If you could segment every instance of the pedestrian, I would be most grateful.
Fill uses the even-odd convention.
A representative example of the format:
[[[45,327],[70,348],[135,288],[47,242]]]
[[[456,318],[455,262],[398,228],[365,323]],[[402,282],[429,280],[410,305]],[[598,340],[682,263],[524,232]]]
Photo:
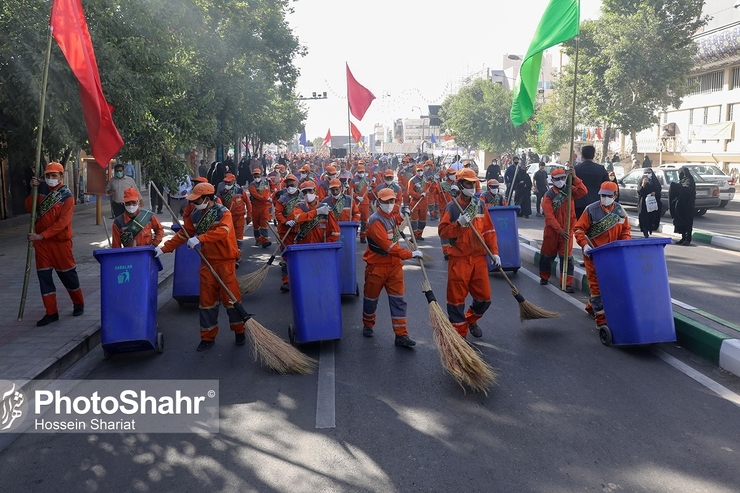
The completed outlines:
[[[339,179],[335,178],[329,182],[329,195],[321,201],[321,204],[325,204],[330,207],[330,211],[338,222],[357,222],[360,218],[360,212],[355,200],[350,196],[344,194],[342,184]]]
[[[281,238],[284,238],[280,248],[284,253],[285,245],[293,244],[297,231],[295,228],[296,222],[292,219],[292,213],[297,204],[304,199],[302,194],[299,189],[299,180],[294,174],[288,174],[284,180],[284,188],[278,191],[275,197],[274,205],[275,211],[275,218],[278,224],[277,231]],[[281,270],[282,284],[280,288],[281,292],[289,292],[289,280],[286,259],[283,257],[280,263]]]
[[[531,202],[532,180],[528,173],[526,171],[526,164],[522,164],[520,171],[516,174],[516,178],[514,184],[515,204],[519,206],[520,210],[517,215],[526,219],[528,219],[531,214]]]
[[[430,183],[424,176],[424,166],[420,164],[416,166],[416,176],[410,179],[408,183],[407,194],[409,198],[409,206],[411,210],[411,217],[410,215],[411,224],[416,241],[425,241],[422,235],[426,225],[428,209],[428,202],[427,195],[430,189]]]
[[[651,168],[652,166],[652,162],[649,157],[647,153],[644,154],[644,159],[642,163],[642,168]]]
[[[487,182],[492,179],[499,181],[501,181],[501,169],[497,159],[493,158],[491,162],[487,169],[485,178]]]
[[[454,169],[456,172],[461,170],[464,167],[461,161],[460,155],[455,155],[453,161],[450,165],[450,168]]]
[[[500,192],[500,185],[497,179],[492,179],[487,181],[487,190],[479,196],[485,202],[486,206],[497,207],[506,206],[506,200],[504,196]]]
[[[590,249],[620,240],[631,240],[631,230],[628,218],[626,214],[619,203],[614,201],[617,190],[617,186],[613,182],[605,181],[598,191],[599,200],[588,205],[576,223],[574,232],[577,243],[582,248],[590,294],[589,302],[585,310],[594,316],[597,327],[606,326],[607,322],[600,293],[599,283],[593,261],[589,253]],[[601,282],[611,282],[608,278]]]
[[[608,172],[609,180],[617,185],[617,191],[615,195],[615,201],[619,203],[619,195],[618,186],[619,184],[614,171],[610,171]]]
[[[400,206],[403,202],[404,191],[399,184],[395,182],[395,174],[392,169],[387,169],[382,173],[384,174],[382,182],[376,185],[373,199],[377,199],[378,195],[382,189],[391,189],[396,195],[396,204]],[[379,204],[375,203],[376,207]]]
[[[587,206],[599,200],[598,194],[602,183],[609,180],[608,173],[602,165],[592,162],[595,155],[595,146],[587,145],[581,149],[582,162],[575,166],[575,174],[582,180],[588,191],[586,195],[575,201],[576,209],[576,215],[579,219]]]
[[[249,183],[253,180],[249,163],[250,159],[248,154],[244,154],[237,166],[237,184],[242,187],[243,187]]]
[[[121,248],[141,246],[158,246],[164,237],[164,228],[157,218],[153,211],[140,208],[141,198],[136,188],[129,188],[124,191],[125,212],[114,220],[111,228],[112,236],[112,248]]]
[[[150,183],[149,190],[149,194],[152,210],[159,214],[163,214],[163,206],[164,204],[161,196],[152,188]],[[161,180],[155,178],[150,181],[156,186],[159,191],[163,190],[163,188]]]
[[[244,236],[244,228],[252,221],[252,206],[248,191],[237,184],[236,183],[236,176],[232,173],[226,173],[224,180],[219,186],[217,190],[217,196],[223,205],[228,208],[231,214],[234,227],[236,245],[239,255],[235,263],[236,268],[240,267],[242,245]]]
[[[515,155],[512,160],[511,164],[506,168],[504,175],[504,181],[508,198],[508,202],[511,202],[513,197],[513,190],[514,188],[512,184],[515,176],[519,171],[519,164],[520,160],[518,156]]]
[[[573,243],[572,239],[576,221],[574,201],[587,194],[587,189],[581,180],[575,175],[574,171],[571,167],[567,172],[563,169],[558,167],[553,170],[551,174],[553,186],[545,193],[542,204],[545,220],[542,245],[540,250],[539,271],[541,285],[547,285],[551,275],[552,263],[556,255],[560,258],[561,276],[566,276],[566,292],[573,293],[572,285],[574,270],[574,260],[572,254]],[[571,202],[569,207],[567,179],[569,173],[572,177]],[[563,273],[566,241],[568,248],[568,261],[567,272]]]
[[[226,207],[215,202],[215,188],[209,183],[198,183],[186,199],[195,205],[195,210],[184,221],[183,227],[190,238],[186,237],[182,229],[155,252],[157,257],[164,253],[170,253],[183,244],[187,243],[188,248],[196,248],[199,244],[202,255],[237,301],[241,303],[241,294],[235,272],[235,261],[240,256],[237,250],[232,215]],[[234,306],[231,298],[205,263],[201,262],[199,273],[199,303],[200,341],[196,351],[203,351],[209,349],[214,345],[218,330],[219,301],[225,306],[228,316],[230,329],[235,333],[235,345],[242,346],[246,341],[244,322]]]
[[[34,232],[28,234],[28,241],[32,241],[35,252],[35,263],[45,314],[35,325],[44,326],[59,320],[55,286],[52,276],[52,270],[56,271],[58,277],[67,290],[73,304],[73,316],[81,316],[84,312],[84,300],[79,281],[72,249],[72,219],[74,212],[74,196],[67,186],[63,184],[64,176],[64,168],[59,162],[51,162],[44,168],[44,182],[33,176],[30,181],[32,187],[38,187],[35,225]],[[25,199],[26,209],[30,212],[32,208],[32,194]]]
[[[366,243],[366,232],[367,224],[370,214],[370,183],[366,176],[364,162],[360,160],[354,176],[349,182],[360,212],[360,226],[359,231],[360,243]]]
[[[121,162],[114,165],[114,173],[112,178],[106,186],[106,194],[110,197],[112,212],[112,218],[114,219],[125,212],[124,199],[123,195],[125,190],[128,188],[136,188],[137,186],[135,181],[131,177],[124,175],[124,166]]]
[[[298,227],[294,242],[296,244],[335,242],[340,239],[341,233],[338,223],[328,205],[319,202],[316,192],[317,188],[314,182],[308,181],[300,184],[300,189],[303,196],[291,213],[290,220],[295,221],[294,226]]]
[[[260,246],[267,249],[271,244],[269,240],[268,224],[271,217],[272,199],[269,185],[266,180],[262,178],[262,172],[260,168],[252,170],[254,181],[248,186],[248,191],[252,204],[252,221],[255,239],[255,246]]]
[[[482,337],[482,330],[477,323],[491,305],[491,291],[486,251],[470,228],[475,228],[484,239],[487,246],[494,255],[491,260],[497,266],[501,266],[501,260],[498,254],[497,238],[494,226],[483,201],[475,197],[475,183],[478,179],[475,173],[470,169],[459,171],[456,175],[458,186],[461,192],[455,200],[463,209],[462,214],[457,204],[452,202],[447,205],[442,215],[438,229],[440,237],[450,240],[447,289],[447,310],[450,321],[460,335],[465,338],[469,331],[476,338]],[[468,293],[472,296],[472,303],[465,313],[465,304]]]
[[[329,181],[339,177],[337,167],[333,163],[325,167],[325,172],[320,182],[317,190],[318,200],[323,201],[329,194],[329,187],[330,189]]]
[[[451,168],[447,168],[444,173],[446,178],[439,183],[438,200],[439,209],[443,212],[447,206],[459,193],[459,188],[456,183],[456,171]],[[440,236],[440,240],[442,247],[443,255],[445,260],[449,260],[449,251],[451,247],[450,240]]]
[[[193,187],[189,175],[185,175],[178,184],[177,189],[168,191],[168,203],[171,209],[177,214],[182,216],[188,203],[187,196],[190,194]]]
[[[654,231],[658,230],[662,214],[661,193],[662,188],[658,178],[654,176],[652,168],[645,168],[642,180],[638,183],[637,193],[638,197],[637,210],[640,230],[646,239]]]
[[[205,159],[201,159],[200,162],[198,169],[198,176],[201,177],[207,178],[208,173],[208,169],[205,163]]]
[[[209,183],[215,187],[222,181],[225,174],[224,170],[224,166],[221,162],[213,161],[209,170],[207,176]]]
[[[136,178],[136,174],[134,165],[130,162],[129,162],[125,165],[124,172],[125,176],[127,176],[133,179],[134,181]]]
[[[223,168],[224,176],[229,173],[233,174],[236,173],[236,168],[235,164],[233,160],[233,154],[230,150],[227,155],[227,159],[223,162]]]
[[[679,180],[670,184],[669,191],[669,198],[670,210],[673,220],[674,232],[681,235],[681,240],[676,241],[676,244],[686,246],[690,245],[692,239],[693,223],[695,208],[696,187],[694,178],[687,167],[682,167],[679,172]]]
[[[538,171],[535,172],[533,176],[533,183],[534,187],[533,190],[536,196],[536,217],[542,217],[543,215],[541,205],[543,196],[548,192],[548,177],[544,162],[540,162]]]
[[[401,347],[412,347],[416,344],[408,335],[406,314],[407,306],[404,296],[403,260],[422,257],[421,250],[412,252],[401,247],[398,243],[400,236],[399,226],[403,221],[398,209],[398,194],[391,188],[383,188],[378,193],[379,208],[368,218],[367,237],[368,244],[363,256],[366,266],[364,275],[362,320],[363,324],[363,337],[373,337],[378,301],[381,291],[385,289],[389,303],[392,327],[395,334],[395,345]]]

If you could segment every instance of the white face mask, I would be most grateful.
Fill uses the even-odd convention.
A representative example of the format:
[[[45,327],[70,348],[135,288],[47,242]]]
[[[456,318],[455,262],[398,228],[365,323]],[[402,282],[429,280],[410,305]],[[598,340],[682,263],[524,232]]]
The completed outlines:
[[[57,186],[58,185],[60,180],[55,178],[46,178],[45,181],[48,186],[52,188]]]
[[[125,206],[125,209],[128,213],[133,214],[138,210],[138,206],[134,205],[135,206]]]
[[[390,204],[381,203],[380,206],[381,210],[387,214],[390,214],[393,210],[395,206],[395,204],[389,203]]]
[[[499,190],[499,189],[497,186],[496,188],[492,188],[490,189],[492,194],[497,194]]]
[[[600,197],[601,204],[606,207],[607,207],[611,206],[614,202],[614,198],[612,197]]]
[[[393,183],[393,179],[387,179],[386,178],[385,183],[389,185]]]
[[[327,176],[327,180],[330,180],[336,178],[336,174],[328,174]]]
[[[557,188],[561,188],[565,185],[566,181],[567,180],[554,180],[553,183]]]
[[[468,197],[473,197],[475,194],[475,189],[473,188],[470,189],[466,188],[462,188],[462,193]]]
[[[198,210],[203,210],[208,206],[208,202],[206,201],[205,201],[201,204],[195,205],[195,209]]]
[[[418,171],[416,172],[417,176],[423,176],[423,171]]]
[[[310,203],[314,201],[316,198],[316,194],[314,193],[306,193],[305,196],[306,201]]]
[[[256,176],[255,178],[254,176],[254,180],[256,183],[260,183],[262,179],[260,176]]]
[[[294,186],[290,186],[286,188],[288,194],[293,195],[297,192],[298,188]]]
[[[358,177],[360,178],[364,178],[365,174],[366,173],[358,173]]]
[[[308,175],[305,173],[301,173],[300,175],[301,179],[306,179]]]
[[[227,190],[229,190],[233,188],[233,185],[226,185],[223,187]]]
[[[341,192],[336,192],[338,193],[332,193],[332,197],[336,199],[337,199],[341,196]]]

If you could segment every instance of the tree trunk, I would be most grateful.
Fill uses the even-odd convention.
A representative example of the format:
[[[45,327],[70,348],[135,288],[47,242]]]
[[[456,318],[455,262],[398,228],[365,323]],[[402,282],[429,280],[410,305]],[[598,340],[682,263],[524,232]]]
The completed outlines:
[[[632,144],[632,148],[630,164],[630,169],[625,171],[626,174],[630,170],[639,166],[639,162],[637,161],[638,157],[638,149],[636,135],[636,131],[630,129],[630,135]]]
[[[607,123],[604,128],[604,131],[602,147],[602,164],[607,157],[609,157],[609,144],[610,132],[610,128]]]

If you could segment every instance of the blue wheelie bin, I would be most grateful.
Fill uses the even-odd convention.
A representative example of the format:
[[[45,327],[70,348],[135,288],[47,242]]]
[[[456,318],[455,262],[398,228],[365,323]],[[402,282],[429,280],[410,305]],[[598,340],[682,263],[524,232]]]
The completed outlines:
[[[488,207],[488,212],[494,225],[497,235],[497,241],[503,271],[511,271],[515,273],[521,268],[521,258],[520,254],[517,216],[520,206],[497,206],[495,207]],[[488,262],[489,271],[497,271],[489,257]]]
[[[112,354],[132,351],[156,349],[160,354],[163,350],[163,335],[157,332],[157,306],[158,272],[162,270],[162,264],[154,255],[154,246],[142,246],[129,248],[96,250],[92,253],[100,264],[101,300],[101,342],[106,359]]]
[[[359,222],[339,222],[341,234],[340,240],[342,247],[339,252],[340,291],[340,295],[350,295],[359,296],[359,286],[357,281],[356,260],[356,239]]]
[[[288,332],[291,343],[303,343],[316,341],[340,339],[342,335],[342,318],[339,267],[339,257],[342,244],[336,241],[335,243],[323,243],[288,245],[284,251],[290,280],[290,291],[293,313],[293,324],[289,325]]]
[[[173,277],[172,297],[177,301],[180,306],[189,303],[199,303],[199,271],[201,264],[201,259],[197,252],[183,244],[175,250],[174,272]],[[172,224],[172,230],[176,232],[180,230],[180,226],[176,224]]]
[[[595,248],[590,251],[595,267],[608,327],[602,328],[599,333],[602,344],[609,345],[645,344],[676,341],[676,336],[664,249],[665,245],[672,242],[669,238],[638,239],[617,241]]]

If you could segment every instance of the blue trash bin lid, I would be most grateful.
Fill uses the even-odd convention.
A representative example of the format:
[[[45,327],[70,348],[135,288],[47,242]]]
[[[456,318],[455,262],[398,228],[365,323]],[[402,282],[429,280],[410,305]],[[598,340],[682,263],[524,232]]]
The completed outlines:
[[[489,206],[487,207],[489,211],[493,210],[500,211],[513,210],[518,211],[522,208],[521,207],[517,205],[518,206]]]
[[[154,254],[155,247],[151,246],[141,246],[139,247],[119,248],[94,250],[93,255],[99,262],[102,257],[109,255],[113,255],[130,254],[142,251],[147,251],[151,252],[152,257]],[[159,258],[154,258],[158,271],[162,271],[163,267]]]
[[[673,243],[671,238],[636,238],[631,240],[618,240],[592,249],[590,253],[599,253],[613,248],[632,247],[651,245],[664,245]]]
[[[339,221],[338,223],[340,227],[359,227],[360,223],[355,221]]]
[[[302,244],[286,245],[286,252],[299,251],[313,250],[330,249],[338,249],[343,247],[342,242],[334,242],[330,243],[316,243]]]

